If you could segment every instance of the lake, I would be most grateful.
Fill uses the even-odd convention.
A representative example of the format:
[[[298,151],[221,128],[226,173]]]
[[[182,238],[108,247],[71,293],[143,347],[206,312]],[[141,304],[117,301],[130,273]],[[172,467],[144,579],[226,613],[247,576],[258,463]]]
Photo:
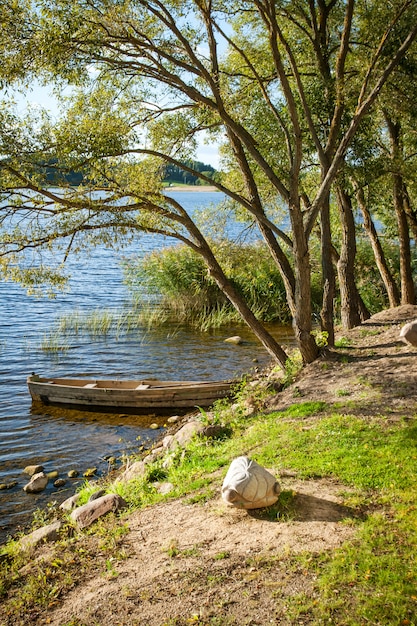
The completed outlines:
[[[8,536],[25,527],[33,512],[53,501],[60,503],[72,494],[85,480],[82,475],[87,468],[96,467],[98,476],[106,474],[109,468],[107,458],[135,452],[141,444],[150,445],[155,438],[162,435],[165,420],[154,416],[123,416],[46,408],[39,412],[33,409],[25,378],[32,372],[47,376],[130,378],[157,377],[163,379],[200,379],[209,380],[238,378],[256,365],[263,368],[271,359],[245,326],[235,326],[214,332],[204,333],[184,328],[140,329],[127,335],[102,337],[83,335],[63,339],[66,349],[62,351],[44,350],[46,338],[61,315],[77,312],[82,314],[99,310],[119,311],[130,304],[129,292],[124,284],[120,261],[128,253],[142,255],[157,247],[172,245],[173,241],[146,235],[127,251],[116,252],[102,247],[71,262],[70,292],[61,294],[55,300],[30,298],[23,289],[14,283],[0,283],[0,484],[18,483],[10,489],[0,491],[0,543],[5,541]],[[33,496],[22,491],[29,478],[21,472],[27,465],[42,464],[47,472],[57,470],[67,484],[58,490],[51,480],[44,492]],[[223,197],[218,192],[171,192],[189,209],[218,203]],[[291,329],[275,327],[271,331],[282,343],[291,342]],[[223,342],[226,337],[240,334],[245,340],[244,345],[234,346]],[[80,478],[68,479],[67,472],[73,468],[79,472]],[[155,431],[148,427],[157,420],[161,428]]]

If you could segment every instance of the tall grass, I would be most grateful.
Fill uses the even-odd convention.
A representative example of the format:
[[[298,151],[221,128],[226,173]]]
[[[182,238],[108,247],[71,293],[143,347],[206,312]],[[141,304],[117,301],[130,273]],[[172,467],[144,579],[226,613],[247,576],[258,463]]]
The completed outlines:
[[[186,246],[177,246],[155,251],[142,259],[124,263],[125,279],[136,301],[141,302],[143,298],[153,298],[159,301],[169,314],[170,319],[189,324],[205,330],[240,320],[239,316],[209,274],[202,258]],[[235,288],[244,298],[260,320],[264,322],[272,322],[289,323],[290,317],[283,281],[266,247],[260,242],[248,245],[238,245],[227,241],[214,245],[214,251],[223,269]]]

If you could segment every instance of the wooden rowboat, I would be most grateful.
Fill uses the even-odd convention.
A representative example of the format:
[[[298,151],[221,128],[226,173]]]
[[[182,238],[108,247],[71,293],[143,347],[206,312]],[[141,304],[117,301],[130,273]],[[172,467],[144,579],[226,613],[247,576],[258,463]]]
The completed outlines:
[[[54,378],[44,378],[33,374],[27,378],[28,387],[33,401],[53,405],[71,405],[94,409],[100,408],[144,410],[153,411],[171,409],[185,409],[198,406],[205,407],[210,406],[215,400],[231,395],[231,389],[234,383],[225,381],[208,382],[204,381],[162,381],[154,379],[142,380],[105,380]]]

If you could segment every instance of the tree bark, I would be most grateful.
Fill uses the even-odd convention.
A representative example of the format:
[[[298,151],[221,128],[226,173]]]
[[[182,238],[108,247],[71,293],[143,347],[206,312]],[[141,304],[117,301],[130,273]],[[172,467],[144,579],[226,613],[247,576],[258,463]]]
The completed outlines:
[[[296,309],[293,318],[293,326],[298,345],[302,358],[304,364],[313,362],[318,356],[319,350],[312,333],[311,278],[310,258],[308,244],[308,240],[304,229],[302,213],[299,206],[290,207],[293,237],[293,248],[295,260],[295,279],[296,277],[295,301]]]
[[[382,246],[376,229],[370,213],[366,204],[365,197],[362,189],[354,182],[359,207],[363,217],[363,224],[371,244],[377,266],[386,290],[389,302],[391,308],[399,306],[400,302],[400,292],[392,274],[388,266]]]
[[[401,304],[415,304],[415,291],[412,273],[411,262],[410,237],[406,211],[405,210],[405,202],[403,177],[400,169],[402,161],[401,123],[395,121],[384,111],[385,118],[390,138],[391,148],[391,156],[393,168],[392,176],[393,186],[393,195],[394,207],[397,220],[400,254],[401,297]]]
[[[321,328],[328,335],[327,340],[329,346],[334,346],[334,301],[336,286],[334,267],[332,261],[332,248],[330,218],[330,201],[328,196],[323,205],[321,212],[321,245],[322,267],[322,278],[323,288],[322,307],[320,312]]]
[[[200,253],[204,259],[211,275],[221,290],[239,313],[243,320],[249,327],[265,348],[272,358],[280,364],[281,368],[285,371],[285,367],[288,356],[284,350],[266,330],[256,317],[252,311],[227,278],[208,245],[200,241]]]
[[[342,228],[342,240],[340,256],[338,264],[338,269],[341,304],[341,318],[343,329],[350,329],[360,324],[362,320],[360,312],[359,296],[354,276],[356,249],[356,237],[354,220],[350,197],[342,187],[338,184],[337,189],[337,200]]]

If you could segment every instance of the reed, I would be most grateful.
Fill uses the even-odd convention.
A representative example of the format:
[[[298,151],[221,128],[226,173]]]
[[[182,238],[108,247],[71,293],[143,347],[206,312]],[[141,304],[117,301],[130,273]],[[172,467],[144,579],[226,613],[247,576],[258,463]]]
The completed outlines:
[[[154,252],[140,260],[124,264],[125,280],[136,302],[140,303],[149,298],[166,311],[166,321],[189,324],[204,331],[242,320],[208,273],[202,258],[185,246],[175,246]],[[261,321],[288,323],[290,316],[286,300],[285,290],[280,274],[265,246],[259,242],[249,245],[238,245],[228,241],[222,241],[214,245],[216,254],[226,274]],[[144,314],[148,314],[148,325],[154,324],[155,320],[145,305]]]
[[[42,337],[40,345],[40,349],[44,352],[49,353],[54,353],[56,354],[66,352],[70,349],[70,345],[66,342],[62,342],[62,336],[59,332],[56,331],[46,334]]]
[[[95,310],[87,314],[83,314],[78,311],[60,316],[57,326],[57,331],[63,336],[88,334],[92,336],[107,335],[115,325],[115,319],[116,315],[110,311]]]

